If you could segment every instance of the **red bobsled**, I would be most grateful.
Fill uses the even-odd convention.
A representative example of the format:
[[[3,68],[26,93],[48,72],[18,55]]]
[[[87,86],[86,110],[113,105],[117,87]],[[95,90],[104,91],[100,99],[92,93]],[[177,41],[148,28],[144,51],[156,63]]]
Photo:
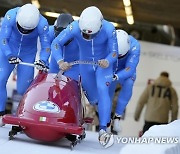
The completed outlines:
[[[85,136],[85,131],[83,127],[84,122],[91,122],[91,119],[83,119],[83,109],[81,101],[81,87],[80,83],[67,77],[62,74],[61,79],[56,79],[56,74],[41,72],[39,73],[31,85],[23,96],[18,107],[17,112],[15,116],[11,115],[5,115],[3,118],[3,122],[6,124],[10,124],[15,125],[9,133],[10,139],[15,135],[16,135],[18,131],[22,131],[29,137],[37,140],[46,141],[53,142],[51,141],[56,141],[64,137],[66,137],[72,141],[77,140],[73,136],[79,136],[82,140]]]

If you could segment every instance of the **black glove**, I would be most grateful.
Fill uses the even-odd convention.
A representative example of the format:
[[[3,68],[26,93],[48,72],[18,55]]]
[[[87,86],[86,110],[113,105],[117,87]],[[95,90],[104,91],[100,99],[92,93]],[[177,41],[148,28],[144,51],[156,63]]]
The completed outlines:
[[[10,64],[18,64],[23,61],[19,58],[14,56],[15,57],[10,57],[8,60]]]
[[[38,60],[34,62],[35,68],[39,70],[48,71],[49,67],[47,66],[46,66],[45,62],[41,60]]]

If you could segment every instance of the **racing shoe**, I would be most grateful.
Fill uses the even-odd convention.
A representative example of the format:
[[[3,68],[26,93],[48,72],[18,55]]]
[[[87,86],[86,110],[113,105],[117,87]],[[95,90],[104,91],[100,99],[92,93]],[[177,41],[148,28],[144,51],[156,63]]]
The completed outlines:
[[[112,124],[112,120],[111,119],[109,123],[107,123],[106,133],[107,132],[108,133],[111,133]]]
[[[108,133],[104,130],[102,128],[99,132],[99,143],[105,148],[107,148],[113,145],[114,143],[114,138],[112,133]]]
[[[121,119],[121,115],[119,115],[115,114],[114,120],[112,121],[114,121],[113,126],[113,130],[115,133],[116,134],[120,133],[122,129],[121,128],[121,123],[120,125],[121,121],[120,123]]]
[[[0,127],[1,127],[5,125],[2,120],[2,117],[4,116],[0,116]]]

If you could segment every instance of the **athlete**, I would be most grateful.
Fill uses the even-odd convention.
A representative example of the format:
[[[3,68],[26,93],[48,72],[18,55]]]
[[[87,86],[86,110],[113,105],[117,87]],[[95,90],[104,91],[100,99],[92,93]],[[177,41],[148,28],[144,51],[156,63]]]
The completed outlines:
[[[113,125],[113,130],[117,132],[118,134],[121,130],[120,123],[121,118],[128,103],[132,95],[133,86],[136,79],[136,68],[139,62],[140,54],[140,44],[135,38],[130,35],[129,35],[123,30],[117,30],[118,51],[119,53],[118,57],[118,61],[114,68],[115,72],[114,79],[113,77],[114,81],[111,85],[110,88],[110,92],[111,100],[113,96],[115,91],[116,85],[119,83],[121,86],[121,90],[119,94],[116,108]]]
[[[79,60],[98,62],[99,66],[95,65],[80,65],[80,72],[82,79],[82,84],[85,91],[88,99],[91,104],[94,105],[98,104],[98,109],[100,125],[99,136],[99,140],[102,145],[106,145],[106,138],[107,136],[111,137],[111,135],[106,132],[106,128],[110,117],[111,105],[111,101],[109,96],[109,92],[108,90],[112,80],[113,76],[113,64],[117,59],[117,54],[118,48],[116,35],[116,31],[113,25],[109,22],[103,19],[103,16],[100,10],[96,6],[92,6],[83,10],[80,16],[79,21],[75,21],[68,26],[65,30],[63,30],[53,42],[51,46],[51,50],[55,56],[54,56],[58,62],[59,66],[62,70],[67,70],[71,67],[68,62],[63,60],[63,55],[62,57],[63,49],[62,51],[64,45],[68,40],[73,39],[77,40],[79,47],[80,56]]]
[[[67,13],[63,13],[59,15],[59,16],[55,22],[54,26],[50,26],[49,31],[49,35],[51,43],[57,36],[58,36],[60,32],[66,28],[70,23],[74,21],[72,15],[71,15]],[[64,61],[71,62],[79,60],[79,48],[76,40],[74,39],[70,39],[64,44],[63,49],[63,57]],[[75,80],[78,80],[79,76],[79,67],[78,65],[74,65],[72,68],[66,71],[65,71],[64,75],[65,75]],[[51,56],[50,65],[49,64],[50,69],[50,72],[53,73],[57,73],[60,71],[58,63],[59,62],[55,60],[54,55],[53,53]]]
[[[33,79],[34,75],[34,70],[32,67],[21,65],[15,65],[23,62],[34,63],[37,69],[41,70],[45,69],[47,64],[50,53],[50,43],[48,37],[48,29],[49,29],[47,20],[40,14],[38,9],[34,5],[30,4],[26,4],[21,7],[17,7],[8,11],[7,12],[3,20],[3,21],[0,33],[0,125],[3,126],[2,119],[2,115],[4,115],[5,107],[6,103],[7,95],[6,85],[9,77],[14,68],[17,67],[17,90],[19,94],[23,95]],[[40,38],[41,46],[40,59],[37,61],[35,61],[37,50],[37,41],[38,37]]]

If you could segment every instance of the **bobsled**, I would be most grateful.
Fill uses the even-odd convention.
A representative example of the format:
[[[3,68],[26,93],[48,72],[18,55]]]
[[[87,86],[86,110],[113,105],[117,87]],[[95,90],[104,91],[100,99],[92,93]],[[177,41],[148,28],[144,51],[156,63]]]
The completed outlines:
[[[9,124],[13,125],[12,129],[9,133],[9,138],[13,139],[18,132],[22,131],[29,137],[37,140],[49,142],[53,142],[65,137],[70,140],[73,147],[77,142],[78,140],[82,140],[85,136],[85,130],[83,125],[86,123],[91,123],[92,119],[88,118],[84,118],[83,102],[82,95],[82,89],[80,81],[76,81],[72,79],[61,74],[59,79],[57,76],[57,74],[49,73],[42,71],[40,71],[32,83],[23,96],[20,102],[15,115],[7,115],[9,114],[3,116],[3,121],[5,124]]]

